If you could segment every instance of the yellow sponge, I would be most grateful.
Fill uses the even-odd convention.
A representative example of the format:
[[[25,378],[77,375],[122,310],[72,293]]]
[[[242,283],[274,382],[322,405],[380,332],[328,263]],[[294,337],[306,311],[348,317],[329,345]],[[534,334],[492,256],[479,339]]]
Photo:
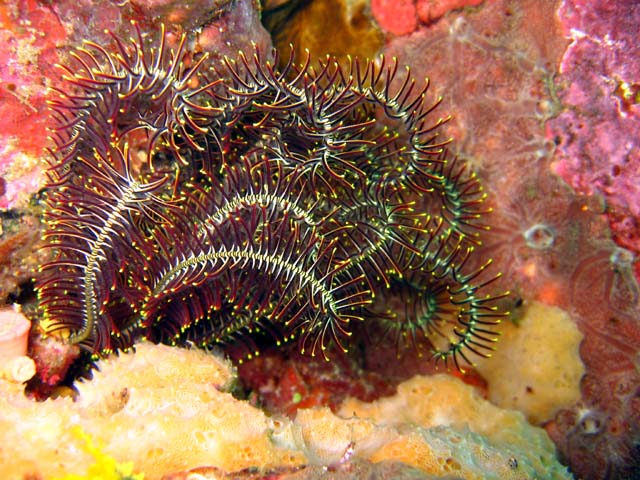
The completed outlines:
[[[532,301],[517,324],[505,322],[501,326],[502,334],[498,348],[491,359],[478,362],[477,369],[489,383],[489,399],[499,407],[521,410],[532,423],[540,424],[552,418],[558,410],[571,405],[580,399],[580,382],[585,370],[579,355],[579,346],[583,337],[575,323],[566,312],[559,308]]]

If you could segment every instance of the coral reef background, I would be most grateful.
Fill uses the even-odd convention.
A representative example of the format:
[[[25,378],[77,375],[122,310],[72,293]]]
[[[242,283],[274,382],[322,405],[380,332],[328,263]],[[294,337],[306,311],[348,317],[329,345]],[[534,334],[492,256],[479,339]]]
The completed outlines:
[[[430,77],[435,94],[444,96],[442,110],[454,115],[447,128],[456,141],[457,154],[475,166],[492,201],[491,230],[481,249],[494,258],[503,275],[499,285],[515,293],[507,309],[514,313],[504,332],[509,356],[481,366],[464,379],[497,403],[500,396],[497,378],[519,376],[507,368],[515,363],[532,363],[532,352],[549,350],[552,359],[556,338],[561,352],[579,351],[580,366],[574,356],[545,367],[546,374],[566,387],[581,376],[579,396],[570,393],[551,405],[529,407],[549,393],[544,382],[506,385],[516,400],[507,406],[523,409],[531,421],[543,425],[555,443],[560,457],[578,478],[633,478],[640,470],[639,290],[640,216],[638,128],[640,71],[635,33],[640,26],[640,8],[632,2],[532,1],[318,1],[306,2],[265,2],[262,16],[280,50],[307,48],[317,56],[327,53],[366,57],[381,52],[411,66],[413,75]],[[25,303],[30,297],[31,279],[46,257],[39,247],[39,190],[43,180],[43,149],[50,146],[46,128],[51,125],[46,104],[47,88],[58,86],[60,71],[53,65],[66,62],[72,46],[87,38],[99,43],[108,42],[105,27],[123,36],[129,33],[129,20],[135,19],[143,29],[154,29],[162,21],[174,30],[192,33],[192,48],[221,56],[272,42],[257,20],[257,4],[248,0],[204,2],[141,1],[115,2],[17,0],[0,5],[0,111],[0,203],[2,226],[0,241],[0,299],[7,303]],[[393,393],[395,384],[418,373],[431,374],[433,367],[409,352],[397,358],[394,345],[364,351],[364,360],[337,359],[329,364],[311,362],[306,358],[267,349],[261,357],[240,367],[239,373],[251,395],[268,409],[294,415],[298,408],[321,405],[339,406],[347,395],[369,400]],[[38,368],[38,381],[55,386],[64,376],[72,357],[34,337],[30,343]],[[516,349],[518,334],[533,326],[539,327]]]

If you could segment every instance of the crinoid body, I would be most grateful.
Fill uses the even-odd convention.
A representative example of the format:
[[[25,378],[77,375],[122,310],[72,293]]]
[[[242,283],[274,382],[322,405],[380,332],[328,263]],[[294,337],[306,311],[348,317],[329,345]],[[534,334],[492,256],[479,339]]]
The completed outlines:
[[[303,351],[328,357],[330,344],[346,350],[354,322],[381,323],[401,343],[435,337],[432,355],[460,367],[473,354],[486,355],[492,350],[501,314],[487,288],[493,277],[484,277],[489,262],[471,260],[483,230],[483,194],[479,182],[464,164],[448,157],[440,128],[445,119],[432,119],[439,101],[427,102],[427,83],[419,89],[408,70],[398,72],[397,62],[353,62],[342,68],[332,59],[298,65],[293,58],[279,71],[276,53],[267,59],[257,50],[214,66],[186,50],[184,38],[171,50],[163,34],[157,47],[146,46],[147,38],[137,29],[137,38],[126,41],[114,37],[113,52],[89,42],[73,54],[75,65],[64,68],[70,89],[50,101],[58,123],[48,188],[45,236],[55,257],[43,268],[37,285],[41,308],[52,329],[69,331],[69,339],[97,355],[128,348],[140,337],[158,342],[206,345],[231,341],[257,329],[269,332],[279,341],[296,340]]]

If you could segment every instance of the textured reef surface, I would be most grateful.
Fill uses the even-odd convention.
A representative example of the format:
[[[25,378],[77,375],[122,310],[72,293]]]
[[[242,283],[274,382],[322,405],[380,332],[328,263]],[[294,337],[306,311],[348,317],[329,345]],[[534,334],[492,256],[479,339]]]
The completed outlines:
[[[607,204],[607,216],[616,244],[636,254],[640,251],[640,156],[635,140],[640,129],[638,105],[640,101],[638,79],[640,75],[640,66],[637,62],[639,48],[632,33],[640,20],[640,10],[633,4],[611,4],[607,2],[594,2],[588,5],[580,2],[565,2],[558,11],[564,35],[572,41],[562,58],[557,79],[559,98],[563,105],[563,111],[548,123],[548,134],[559,144],[554,161],[554,170],[578,192],[602,196]]]
[[[521,413],[495,407],[458,379],[447,375],[419,376],[398,386],[397,394],[369,404],[350,397],[335,414],[328,407],[302,408],[294,420],[278,415],[266,415],[263,410],[231,395],[235,379],[230,362],[200,350],[141,343],[136,352],[105,360],[91,382],[78,383],[75,401],[68,397],[36,403],[24,398],[17,385],[0,382],[0,407],[11,414],[0,416],[3,438],[11,446],[0,451],[3,468],[17,477],[46,471],[50,478],[74,478],[71,473],[89,471],[87,478],[126,478],[134,472],[144,472],[146,478],[316,478],[323,472],[331,478],[361,478],[368,470],[378,478],[464,478],[468,479],[531,478],[568,479],[572,477],[555,457],[554,446],[543,429],[530,425]]]
[[[640,7],[631,2],[455,0],[200,1],[19,1],[0,4],[0,301],[19,307],[32,323],[31,332],[14,333],[19,308],[0,314],[0,380],[3,411],[1,441],[20,453],[3,453],[21,478],[90,476],[164,478],[316,478],[325,471],[337,478],[566,478],[591,479],[640,477],[640,239],[639,142],[640,65],[635,36],[640,24]],[[98,360],[93,383],[86,369],[90,354],[125,349],[142,337],[186,346],[218,339],[238,372],[211,354],[139,343],[138,353]],[[321,60],[328,53],[353,78],[372,72],[364,81],[318,69],[278,84],[291,50],[303,62],[306,50]],[[224,62],[274,47],[279,51],[280,69]],[[311,173],[290,168],[311,151],[329,152]],[[388,76],[378,59],[371,71],[350,62],[380,54],[400,73]],[[245,247],[243,260],[222,261],[205,246],[212,243],[229,258],[240,255],[236,243]],[[436,108],[424,125],[411,97]],[[338,312],[330,328],[321,328],[314,311]],[[231,326],[229,335],[204,320],[213,312]],[[211,63],[230,82],[223,85],[199,65]],[[89,103],[101,105],[88,121],[74,115]],[[293,126],[285,110],[297,109],[296,135],[275,134]],[[50,333],[55,325],[69,328],[78,343]],[[303,113],[327,106],[318,125]],[[216,170],[220,157],[249,159]],[[447,164],[434,154],[449,136]],[[502,332],[492,359],[483,359],[498,331]],[[237,430],[242,418],[254,418],[255,428]],[[160,24],[166,25],[165,50],[158,46]],[[170,446],[191,444],[189,459]],[[66,251],[51,263],[51,243]],[[129,439],[153,436],[158,441],[139,445]],[[444,324],[453,311],[459,321],[454,330]],[[384,98],[374,97],[375,83],[383,83]],[[396,180],[367,192],[382,177]],[[432,350],[452,368],[434,364]],[[422,99],[420,89],[425,76],[431,82]],[[255,313],[275,321],[251,323]],[[407,322],[432,315],[436,323]],[[220,137],[201,134],[213,124]],[[14,441],[18,426],[31,433]],[[387,198],[384,210],[371,208],[381,198]],[[95,160],[115,168],[95,171]],[[206,301],[193,300],[204,284]],[[407,64],[416,87],[405,83]],[[265,161],[276,149],[282,161]],[[100,427],[115,416],[118,427]],[[149,75],[155,64],[167,74]],[[159,106],[167,95],[180,101]],[[251,196],[259,208],[244,209]],[[310,183],[316,197],[301,193]],[[348,195],[352,206],[333,200]],[[223,195],[211,195],[219,181]],[[336,81],[335,91],[320,85]],[[455,290],[455,282],[474,286]],[[280,318],[295,317],[282,328]],[[361,163],[354,152],[369,154]],[[191,368],[179,367],[188,356]],[[104,139],[87,143],[87,135]]]

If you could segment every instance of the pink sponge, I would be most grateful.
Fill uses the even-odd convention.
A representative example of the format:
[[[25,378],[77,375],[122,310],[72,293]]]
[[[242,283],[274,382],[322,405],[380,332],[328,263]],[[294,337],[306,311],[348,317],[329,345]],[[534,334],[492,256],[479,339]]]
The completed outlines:
[[[0,358],[10,358],[27,355],[27,342],[31,323],[23,314],[16,310],[12,309],[0,309]]]

